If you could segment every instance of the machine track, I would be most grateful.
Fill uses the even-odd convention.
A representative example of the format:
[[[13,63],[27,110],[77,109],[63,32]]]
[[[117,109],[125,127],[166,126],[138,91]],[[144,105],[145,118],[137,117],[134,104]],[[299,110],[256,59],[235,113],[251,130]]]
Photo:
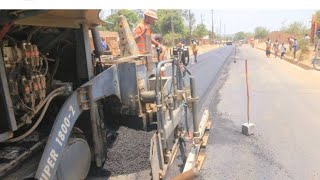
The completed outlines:
[[[18,179],[24,177],[32,176],[35,171],[37,167],[37,163],[40,159],[39,151],[45,147],[46,138],[41,138],[39,133],[35,132],[26,138],[22,141],[15,143],[10,144],[10,147],[6,144],[0,144],[0,179]],[[16,168],[19,168],[19,171],[15,171]],[[24,169],[21,172],[20,169]]]

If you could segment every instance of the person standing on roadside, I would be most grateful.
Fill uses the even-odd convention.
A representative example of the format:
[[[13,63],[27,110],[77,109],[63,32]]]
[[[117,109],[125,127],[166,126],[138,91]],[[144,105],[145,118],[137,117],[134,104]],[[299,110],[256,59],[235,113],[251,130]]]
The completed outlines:
[[[192,45],[192,50],[194,57],[194,63],[195,63],[199,62],[197,60],[198,49],[198,46],[195,40],[194,42],[193,40]]]
[[[101,45],[103,49],[103,51],[104,51],[108,50],[108,47],[104,38],[101,38]]]
[[[290,36],[288,39],[289,47],[290,53],[292,50],[292,45],[293,47],[294,40],[293,36]]]
[[[282,45],[280,49],[281,55],[281,59],[283,59],[286,51],[286,49],[284,45],[284,43],[282,43]]]
[[[296,53],[298,50],[298,43],[296,38],[294,38],[293,47],[292,45],[293,50],[294,60],[296,57]]]
[[[268,38],[266,42],[266,55],[269,59],[270,58],[271,50],[271,42],[269,38]]]
[[[277,39],[273,45],[273,49],[275,54],[275,58],[279,57],[278,56],[279,48],[279,44]]]

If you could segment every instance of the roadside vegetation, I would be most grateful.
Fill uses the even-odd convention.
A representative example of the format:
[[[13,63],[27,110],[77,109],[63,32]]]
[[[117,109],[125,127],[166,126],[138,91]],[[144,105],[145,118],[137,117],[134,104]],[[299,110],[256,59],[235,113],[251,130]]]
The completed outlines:
[[[167,10],[161,9],[157,10],[158,20],[153,27],[153,33],[160,34],[163,38],[164,44],[170,46],[175,44],[182,40],[184,40],[186,43],[191,41],[193,39],[201,40],[204,37],[209,35],[211,39],[212,33],[207,28],[204,24],[197,24],[194,13],[188,10],[179,9]],[[112,14],[106,17],[105,21],[109,23],[107,24],[109,25],[100,27],[101,30],[113,31],[117,31],[117,18],[119,15],[123,15],[127,18],[130,28],[134,29],[137,24],[142,21],[143,17],[143,10],[139,9],[135,10],[129,10],[111,10]]]
[[[243,40],[248,42],[252,39],[255,39],[256,46],[261,48],[265,48],[265,42],[268,37],[274,42],[280,36],[279,43],[285,43],[287,49],[287,55],[294,57],[293,56],[293,51],[289,52],[288,38],[291,36],[297,39],[299,47],[297,54],[297,59],[301,61],[306,60],[311,60],[313,53],[314,45],[311,40],[305,40],[305,35],[310,36],[310,28],[303,23],[298,21],[288,24],[283,23],[281,28],[279,30],[271,32],[267,28],[260,26],[256,27],[253,33],[249,32],[240,31],[234,34],[234,40]],[[320,26],[320,10],[316,10],[315,14],[318,26],[318,29]]]

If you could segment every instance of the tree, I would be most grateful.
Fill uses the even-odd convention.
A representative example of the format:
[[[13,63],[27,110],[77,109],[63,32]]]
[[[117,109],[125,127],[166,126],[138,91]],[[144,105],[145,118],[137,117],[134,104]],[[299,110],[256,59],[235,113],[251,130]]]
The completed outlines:
[[[292,34],[299,37],[302,37],[303,35],[308,33],[308,29],[307,28],[303,23],[299,22],[294,22],[290,24],[286,27],[284,29],[285,32]]]
[[[245,32],[241,31],[239,32],[237,32],[234,37],[234,40],[242,40],[246,38],[247,37]]]
[[[144,10],[142,9],[136,9],[133,11],[135,11],[140,19],[143,19],[144,17]]]
[[[126,18],[131,29],[136,26],[141,19],[140,17],[139,19],[138,13],[133,10],[130,10],[124,9],[122,10],[118,10],[106,18],[106,21],[111,23],[106,26],[106,27],[107,30],[112,31],[117,31],[118,29],[118,18],[120,15],[124,15]]]
[[[188,10],[184,9],[186,10],[182,10],[182,16],[184,17],[187,28],[187,33],[186,38],[187,36],[187,42],[190,42],[192,38],[192,32],[194,28],[194,26],[196,22],[195,16],[194,13],[192,13],[190,9]]]
[[[303,60],[303,59],[307,58],[307,54],[309,53],[308,43],[309,42],[303,39],[299,39],[298,41],[300,54],[299,56],[299,60]]]
[[[246,38],[253,38],[255,34],[251,32],[246,32],[245,34]]]
[[[153,29],[153,32],[158,33],[164,34],[164,35],[170,32],[172,32],[172,28],[174,31],[176,33],[186,35],[186,30],[183,17],[182,15],[182,11],[180,10],[164,10],[162,9],[157,11],[158,19]],[[172,19],[172,24],[171,22]],[[173,24],[173,28],[172,27]]]
[[[206,35],[208,35],[208,31],[205,25],[204,24],[200,24],[196,26],[193,32],[194,36],[197,38],[202,38]]]
[[[189,14],[189,10],[184,9],[184,10],[181,11],[181,13],[185,20],[188,25],[189,25],[189,21],[191,23],[191,27],[194,27],[194,25],[196,22],[196,21],[194,13],[193,14],[190,10],[190,17]]]
[[[153,33],[159,33],[163,35],[167,42],[168,45],[170,39],[171,42],[173,46],[176,40],[181,38],[185,38],[188,36],[188,32],[189,32],[187,27],[184,23],[184,18],[182,14],[182,10],[165,10],[161,9],[157,11],[158,20],[154,26],[152,27],[153,29]]]
[[[258,26],[260,27],[256,27],[255,29],[255,33],[254,37],[260,39],[258,38],[263,38],[267,36],[269,33],[269,31],[264,27]]]
[[[177,33],[170,32],[166,34],[165,34],[163,38],[165,46],[166,45],[172,45],[178,42],[175,42],[182,37],[181,36],[181,35]]]

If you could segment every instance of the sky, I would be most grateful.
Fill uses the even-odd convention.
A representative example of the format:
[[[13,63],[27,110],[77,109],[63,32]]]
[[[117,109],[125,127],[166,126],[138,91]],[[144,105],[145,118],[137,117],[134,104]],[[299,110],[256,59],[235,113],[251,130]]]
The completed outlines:
[[[260,26],[266,27],[268,30],[273,31],[278,30],[284,25],[288,25],[291,23],[296,21],[301,22],[310,28],[310,22],[313,14],[316,10],[265,10],[261,9],[261,10],[248,9],[246,10],[213,10],[214,22],[214,28],[216,33],[220,31],[220,19],[222,28],[221,29],[223,35],[224,31],[224,25],[226,34],[233,34],[240,31],[250,32],[254,32],[255,27]],[[193,10],[196,17],[198,23],[201,23],[201,14],[203,17],[203,22],[211,31],[212,23],[212,10],[205,10]]]
[[[201,23],[201,14],[203,17],[203,21],[207,28],[211,30],[211,9],[214,8],[214,22],[215,32],[219,33],[220,20],[221,18],[222,34],[224,33],[224,26],[226,27],[225,32],[227,34],[233,34],[240,31],[249,31],[253,32],[256,26],[263,26],[272,31],[280,29],[283,23],[287,25],[292,22],[297,21],[304,23],[308,27],[310,27],[311,16],[315,11],[315,9],[320,9],[320,0],[240,0],[158,0],[141,0],[137,1],[123,0],[77,0],[75,4],[75,0],[58,0],[54,1],[50,0],[6,0],[1,3],[1,9],[102,9],[106,10],[106,15],[110,15],[110,9],[183,9],[192,9],[196,16],[197,23]],[[63,1],[63,3],[57,3],[57,1]]]
[[[254,32],[255,27],[260,26],[266,27],[268,30],[273,31],[279,30],[283,25],[288,25],[291,23],[296,21],[301,22],[307,27],[309,28],[312,15],[316,10],[309,9],[309,10],[290,10],[266,9],[229,9],[225,10],[221,9],[215,10],[213,8],[213,13],[214,31],[216,34],[220,34],[220,19],[221,21],[221,34],[231,35],[236,33],[240,31],[249,32]],[[212,9],[191,9],[191,12],[195,14],[196,21],[197,25],[201,23],[201,15],[202,17],[202,22],[206,25],[207,29],[212,30]],[[110,15],[110,10],[104,8],[104,16]]]
[[[320,5],[318,0],[267,0],[269,1],[261,0],[160,0],[140,0],[136,1],[124,0],[67,0],[54,0],[56,1],[48,0],[1,0],[1,9],[129,9],[142,9],[146,8],[155,9],[164,9],[168,8],[183,9],[191,9],[204,8],[220,10],[231,9],[243,9],[247,8],[252,9],[289,9],[293,10],[300,9],[312,9],[314,8],[319,9]]]

